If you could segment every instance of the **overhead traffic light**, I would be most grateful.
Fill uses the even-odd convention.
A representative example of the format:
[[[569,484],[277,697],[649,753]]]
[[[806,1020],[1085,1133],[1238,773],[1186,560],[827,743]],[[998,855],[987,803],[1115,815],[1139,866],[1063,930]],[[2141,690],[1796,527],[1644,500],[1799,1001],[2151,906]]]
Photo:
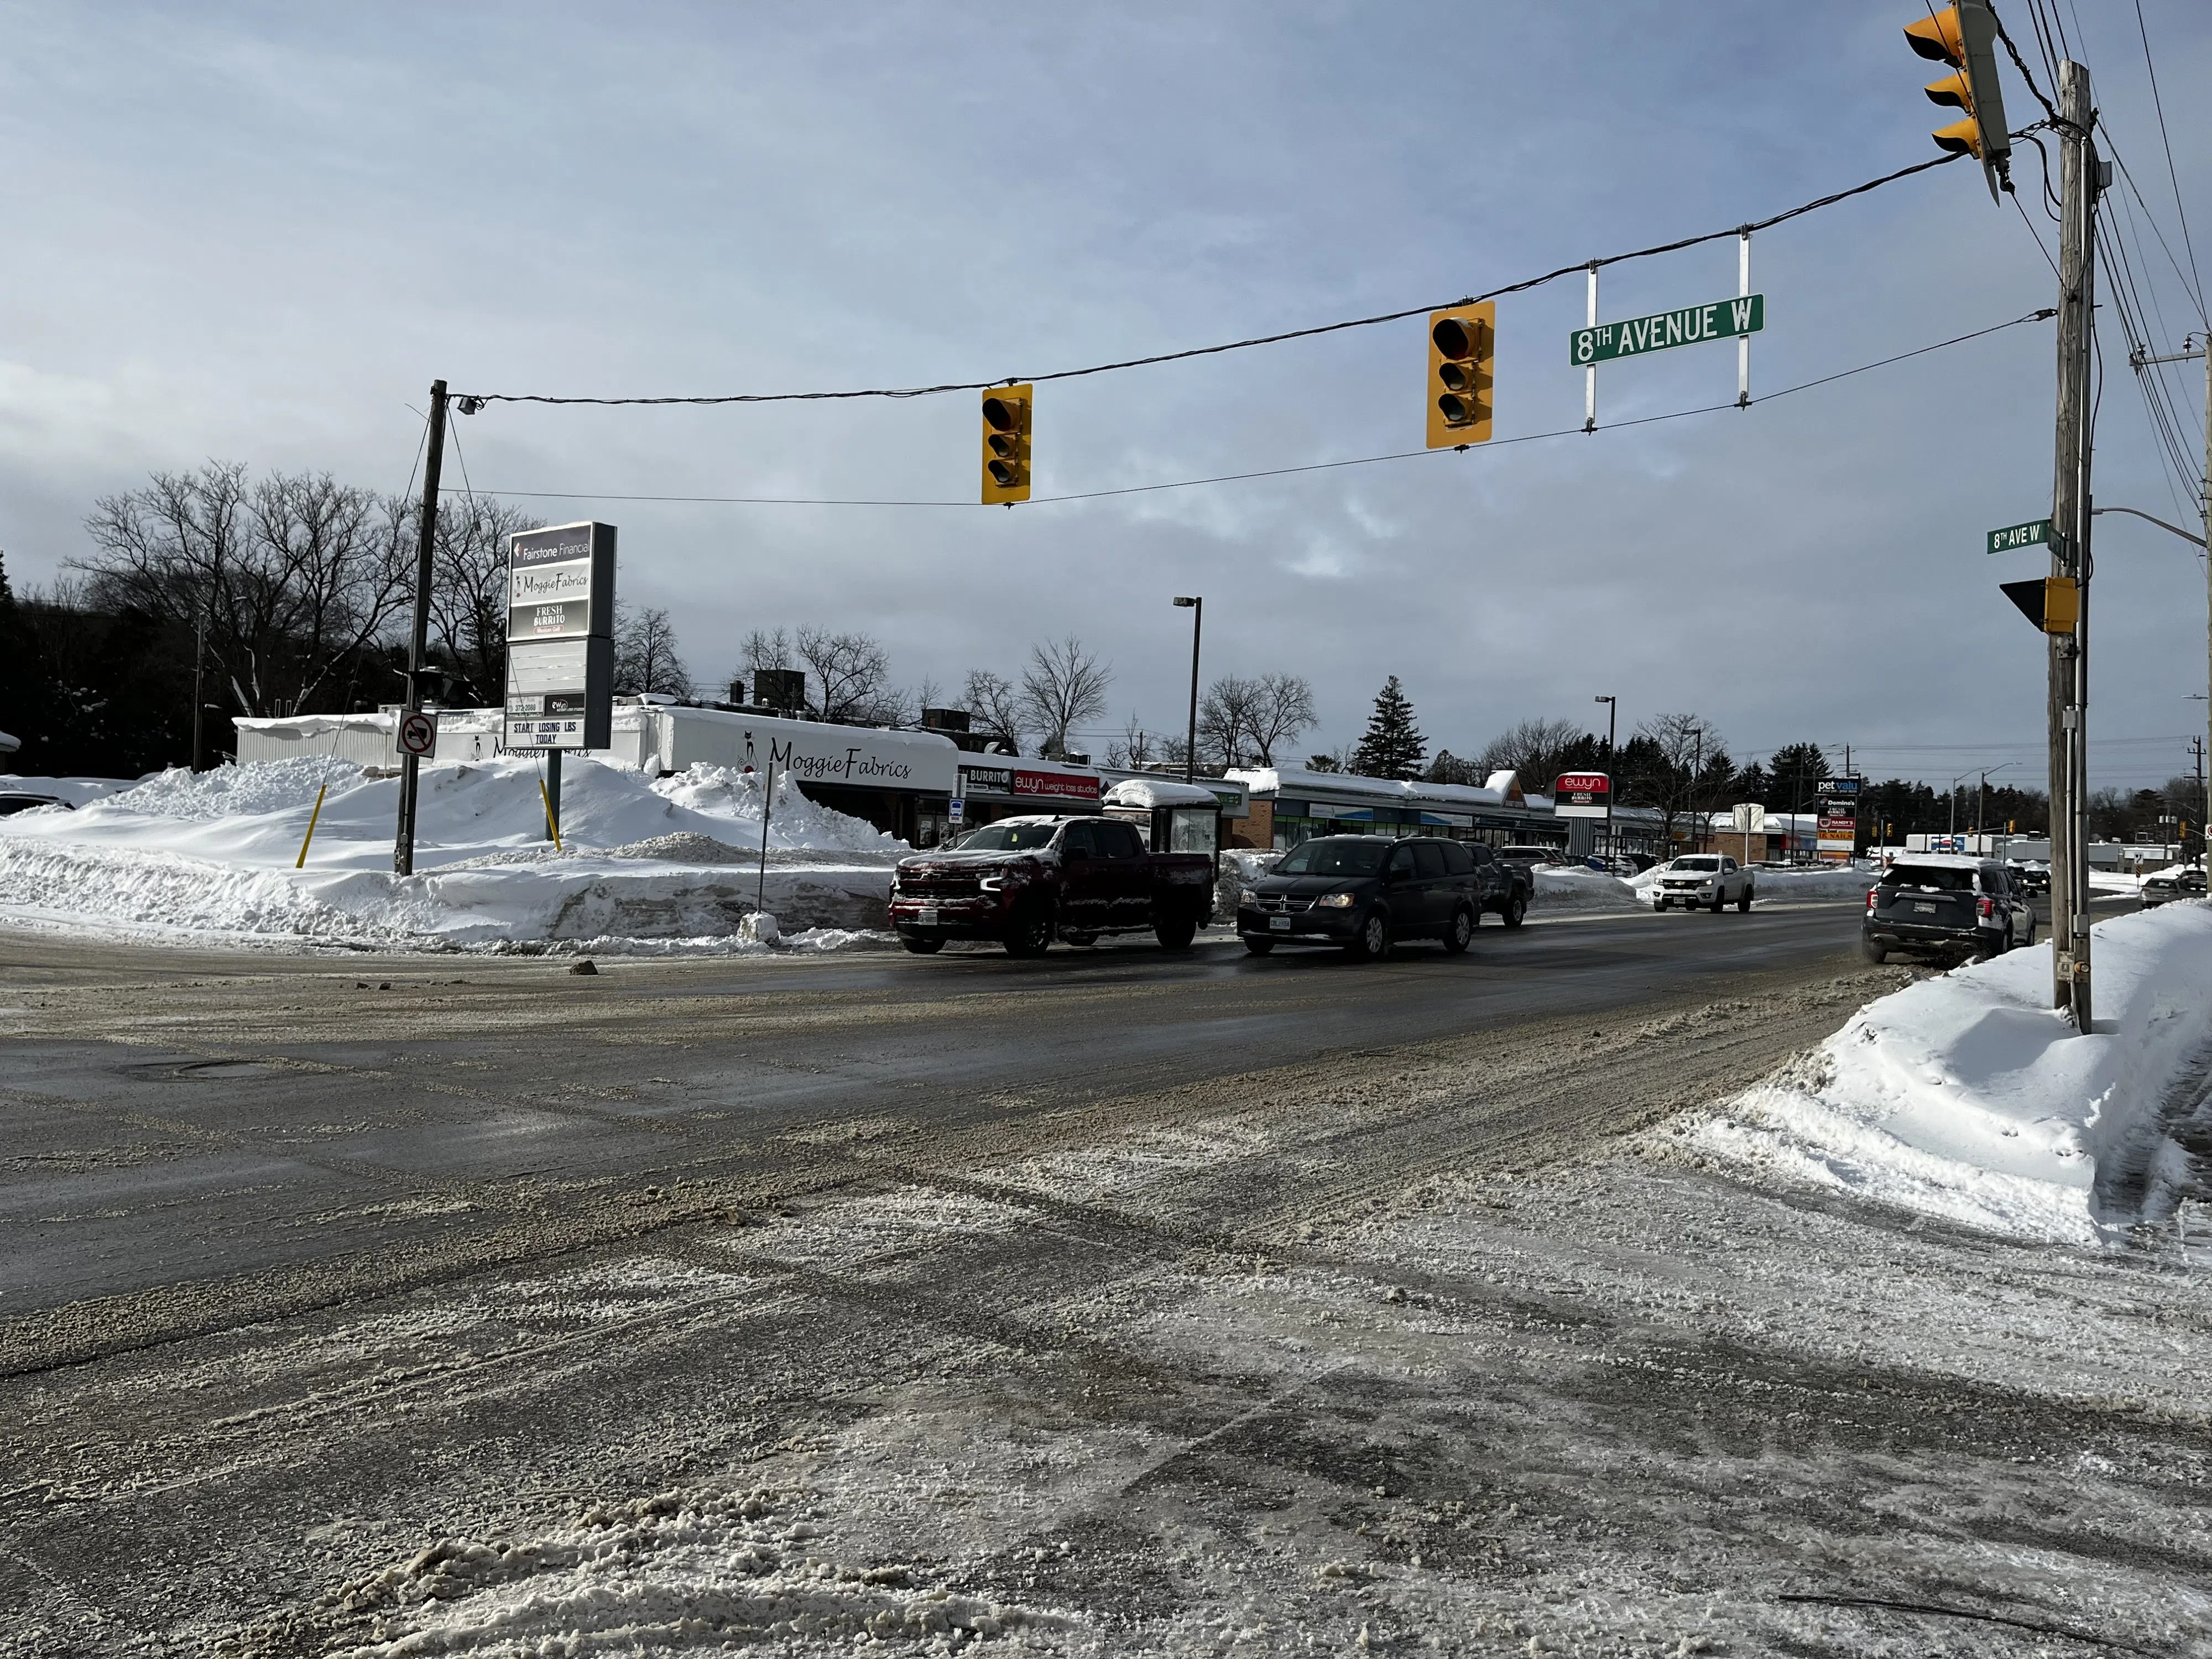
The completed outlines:
[[[1932,137],[1940,149],[1973,155],[1981,161],[1993,201],[1998,199],[2000,188],[2009,191],[2009,136],[2004,117],[1995,54],[1996,21],[1985,0],[1958,0],[1958,3],[1904,27],[1911,49],[1923,58],[1948,64],[1957,72],[1927,86],[1926,95],[1936,104],[1963,110],[1966,118],[1936,131]]]
[[[1496,341],[1494,302],[1482,301],[1437,311],[1431,315],[1426,441],[1427,448],[1455,447],[1489,441],[1492,428],[1492,388]]]
[[[981,501],[985,504],[1010,504],[1030,498],[1032,385],[1022,384],[987,390],[981,400]]]

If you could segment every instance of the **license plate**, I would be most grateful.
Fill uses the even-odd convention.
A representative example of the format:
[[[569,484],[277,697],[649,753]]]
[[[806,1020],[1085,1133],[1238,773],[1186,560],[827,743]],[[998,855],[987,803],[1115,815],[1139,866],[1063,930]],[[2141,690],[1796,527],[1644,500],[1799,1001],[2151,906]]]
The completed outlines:
[[[936,927],[939,922],[939,909],[933,906],[924,906],[918,910],[915,920],[917,927]]]
[[[1291,919],[1286,916],[1276,916],[1269,918],[1269,927],[1272,931],[1288,932],[1291,927]]]
[[[1916,914],[1935,914],[1937,908],[1936,903],[1915,902],[1912,908]]]

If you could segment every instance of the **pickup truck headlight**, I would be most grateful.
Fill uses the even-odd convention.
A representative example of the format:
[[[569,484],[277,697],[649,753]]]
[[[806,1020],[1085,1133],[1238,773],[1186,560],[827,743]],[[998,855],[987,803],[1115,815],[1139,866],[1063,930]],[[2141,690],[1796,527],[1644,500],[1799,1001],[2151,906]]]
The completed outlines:
[[[1315,901],[1316,906],[1336,908],[1350,908],[1355,903],[1354,896],[1346,891],[1324,895]]]

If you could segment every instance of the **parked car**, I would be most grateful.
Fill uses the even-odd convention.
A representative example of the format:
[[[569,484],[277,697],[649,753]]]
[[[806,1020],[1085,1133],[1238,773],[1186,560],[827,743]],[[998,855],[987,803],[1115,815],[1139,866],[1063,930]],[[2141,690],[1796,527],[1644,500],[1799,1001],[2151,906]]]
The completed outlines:
[[[74,810],[72,804],[56,796],[24,791],[0,791],[0,817],[51,805],[58,805],[66,810]]]
[[[1547,845],[1522,844],[1504,846],[1497,849],[1497,856],[1508,862],[1519,865],[1525,868],[1561,866],[1568,862],[1560,848]]]
[[[2051,885],[2051,872],[2048,862],[2042,860],[2014,860],[2008,863],[2007,869],[2014,886],[2027,893],[2049,892]]]
[[[2144,877],[2140,884],[2139,895],[2141,908],[2148,909],[2178,899],[2201,898],[2207,895],[2207,874],[2202,864],[2170,867]]]
[[[1528,873],[1486,846],[1430,836],[1398,840],[1377,836],[1331,836],[1303,842],[1240,895],[1237,926],[1249,952],[1264,956],[1281,943],[1334,945],[1357,959],[1377,958],[1407,939],[1437,939],[1453,954],[1466,951],[1483,913],[1495,912],[1510,929],[1522,925],[1534,885]]]
[[[2036,914],[2026,893],[2014,884],[2001,862],[1963,854],[1912,854],[1900,856],[1869,890],[1863,927],[1863,947],[1869,960],[1880,963],[1893,952],[1956,959],[1988,957],[2034,941]]]
[[[1707,908],[1718,915],[1732,902],[1741,913],[1749,911],[1754,896],[1755,879],[1751,871],[1739,865],[1732,856],[1718,854],[1694,854],[1680,856],[1658,867],[1659,878],[1651,890],[1654,911],[1665,911],[1678,904],[1687,909]]]
[[[1042,956],[1055,939],[1077,945],[1092,944],[1103,934],[1151,930],[1164,949],[1184,950],[1213,912],[1214,860],[1203,853],[1151,853],[1136,825],[1093,816],[1034,815],[1005,818],[968,832],[933,849],[901,860],[894,871],[890,902],[890,921],[904,948],[919,954],[934,953],[952,939],[997,940],[1013,956]]]

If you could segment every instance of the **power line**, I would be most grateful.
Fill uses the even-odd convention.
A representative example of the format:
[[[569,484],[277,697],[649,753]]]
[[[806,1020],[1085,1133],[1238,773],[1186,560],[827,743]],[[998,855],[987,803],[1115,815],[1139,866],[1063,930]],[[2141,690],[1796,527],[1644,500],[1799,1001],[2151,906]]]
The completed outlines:
[[[673,504],[977,508],[978,501],[921,498],[805,498],[505,490],[488,489],[484,495],[520,499],[622,501]],[[1029,506],[1077,501],[1353,467],[1458,453],[1424,448],[1187,479],[1035,497]],[[1753,401],[1759,404],[1981,338],[2030,321],[2050,319],[2057,311],[2046,307],[1966,334],[1778,390]],[[1611,431],[1742,407],[1732,400],[1609,423],[1597,430]],[[1586,434],[1580,425],[1504,438],[1476,447],[1489,449]],[[458,493],[447,486],[441,493]]]
[[[1767,228],[1956,161],[1959,154],[1947,153],[1759,220],[1630,252],[1580,262],[1474,295],[1212,345],[1109,362],[1085,368],[976,381],[945,383],[901,388],[868,388],[834,392],[604,398],[542,394],[454,393],[465,413],[488,402],[611,406],[714,405],[883,398],[901,399],[985,389],[1019,382],[1048,383],[1249,349],[1424,316],[1435,310],[1526,291],[1595,269],[1652,257]]]
[[[2203,285],[2193,250],[2184,206],[2156,79],[2153,55],[2148,45],[2141,0],[2136,0],[2136,11],[2160,132],[2167,162],[2182,232],[2192,275],[2197,276],[2196,294],[2201,321],[2212,322],[2205,314]]]

